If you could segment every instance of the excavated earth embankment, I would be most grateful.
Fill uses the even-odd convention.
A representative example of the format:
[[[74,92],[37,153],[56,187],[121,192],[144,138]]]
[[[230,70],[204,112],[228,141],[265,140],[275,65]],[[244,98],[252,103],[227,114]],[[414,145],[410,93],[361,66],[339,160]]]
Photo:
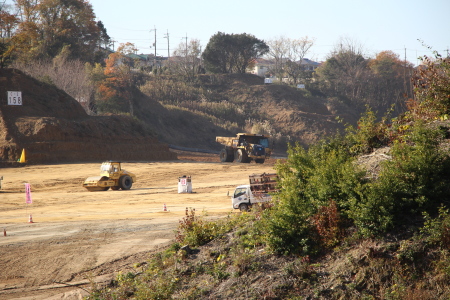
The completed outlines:
[[[89,116],[78,102],[63,91],[51,85],[36,80],[15,69],[0,69],[0,166],[10,166],[19,159],[23,149],[25,149],[27,163],[35,164],[46,163],[88,162],[108,160],[137,161],[171,160],[176,159],[176,153],[170,152],[167,144],[160,143],[154,135],[145,130],[141,124],[126,116]],[[22,95],[22,105],[8,105],[8,91],[20,91]]]

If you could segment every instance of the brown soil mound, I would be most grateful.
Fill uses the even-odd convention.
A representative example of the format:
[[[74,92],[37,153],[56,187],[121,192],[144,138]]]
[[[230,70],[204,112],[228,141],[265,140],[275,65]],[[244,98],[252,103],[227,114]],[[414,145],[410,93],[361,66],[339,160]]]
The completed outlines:
[[[52,86],[36,80],[17,70],[11,69],[0,69],[0,162],[6,162],[17,161],[21,155],[22,149],[26,149],[27,163],[44,163],[81,162],[111,160],[141,161],[168,160],[176,159],[176,153],[170,152],[167,145],[159,142],[155,136],[149,133],[138,123],[129,117],[121,116],[93,117],[87,115],[79,103],[64,92]],[[23,105],[17,106],[7,104],[7,91],[22,91]]]

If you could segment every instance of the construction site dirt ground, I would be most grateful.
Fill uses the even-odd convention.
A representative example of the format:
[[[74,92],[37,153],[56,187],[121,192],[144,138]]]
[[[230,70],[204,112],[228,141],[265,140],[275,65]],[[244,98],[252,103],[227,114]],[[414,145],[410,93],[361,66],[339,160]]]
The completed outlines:
[[[94,284],[104,285],[110,282],[118,272],[136,271],[134,265],[146,262],[152,253],[162,249],[174,241],[176,228],[180,220],[185,216],[186,208],[195,209],[197,214],[207,213],[211,217],[219,217],[239,212],[231,208],[231,201],[226,192],[232,192],[236,185],[248,183],[248,175],[255,173],[274,172],[274,158],[263,164],[220,163],[218,155],[178,152],[179,160],[166,162],[123,162],[122,167],[138,176],[131,190],[89,192],[81,186],[85,178],[99,175],[101,162],[45,165],[27,165],[23,167],[0,169],[0,174],[3,178],[0,194],[0,227],[2,231],[0,238],[0,299],[81,299]],[[178,193],[178,178],[184,175],[192,177],[192,193]],[[25,183],[31,183],[31,195],[33,203],[27,205],[25,201]]]

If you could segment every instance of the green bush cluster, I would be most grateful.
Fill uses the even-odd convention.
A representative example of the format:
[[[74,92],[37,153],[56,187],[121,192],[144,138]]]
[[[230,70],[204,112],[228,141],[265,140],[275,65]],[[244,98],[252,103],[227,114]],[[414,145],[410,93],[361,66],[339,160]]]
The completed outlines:
[[[374,116],[370,112],[361,118],[364,129],[360,134],[352,131],[344,137],[332,139],[311,147],[307,150],[298,145],[291,147],[288,152],[289,156],[286,162],[275,166],[281,179],[281,191],[272,210],[266,214],[268,243],[277,252],[311,254],[327,246],[331,246],[345,228],[355,227],[359,235],[367,237],[382,234],[398,226],[406,226],[421,218],[422,212],[436,212],[440,203],[448,205],[450,198],[448,183],[450,176],[450,161],[448,153],[440,146],[444,136],[442,130],[434,129],[419,122],[409,126],[406,132],[391,142],[390,159],[381,163],[381,170],[376,179],[368,179],[365,172],[357,166],[355,153],[364,153],[384,144],[383,138],[388,130],[380,130],[380,125],[376,125]],[[323,214],[332,203],[338,208],[332,216]],[[377,143],[372,142],[376,136]]]
[[[356,127],[347,124],[345,138],[346,146],[350,152],[350,153],[354,155],[370,153],[374,149],[387,145],[392,139],[392,131],[387,124],[389,113],[384,117],[381,122],[376,122],[377,118],[376,114],[368,107],[367,107],[366,113],[362,115],[358,122]]]
[[[268,242],[276,252],[300,253],[307,254],[317,252],[320,246],[317,227],[315,226],[312,218],[319,212],[321,208],[330,205],[330,201],[334,201],[344,218],[349,205],[348,199],[359,199],[362,186],[361,178],[363,177],[361,172],[357,172],[353,164],[354,159],[338,140],[313,146],[307,151],[299,145],[292,147],[288,150],[288,159],[285,163],[276,165],[277,172],[281,179],[280,183],[282,188],[280,193],[277,197],[276,204],[272,210],[266,214],[268,226]]]
[[[371,232],[385,232],[393,226],[407,225],[418,218],[423,211],[435,211],[441,203],[448,204],[449,199],[447,183],[450,177],[450,162],[448,153],[440,148],[439,144],[442,139],[441,131],[428,128],[421,124],[417,124],[411,128],[410,133],[403,137],[404,141],[394,141],[391,148],[392,160],[384,161],[378,180],[368,184],[364,197],[352,206],[352,216],[356,223],[364,229],[371,225]]]
[[[214,222],[206,222],[203,218],[196,216],[194,209],[191,209],[186,215],[179,223],[176,235],[176,241],[180,243],[187,244],[193,246],[198,246],[203,245],[215,238],[219,234],[223,233],[221,226],[221,224]]]

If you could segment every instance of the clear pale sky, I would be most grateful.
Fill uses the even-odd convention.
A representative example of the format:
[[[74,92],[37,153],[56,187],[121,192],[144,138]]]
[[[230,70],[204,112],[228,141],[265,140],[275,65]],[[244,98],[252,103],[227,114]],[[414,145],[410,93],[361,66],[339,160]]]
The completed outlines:
[[[135,44],[141,53],[154,53],[155,31],[156,27],[156,53],[167,57],[167,32],[169,36],[170,53],[181,43],[185,43],[186,39],[199,39],[204,49],[212,35],[220,31],[229,34],[247,33],[265,41],[282,36],[294,39],[307,36],[315,39],[315,44],[306,57],[318,61],[324,60],[342,36],[346,37],[363,46],[365,54],[370,58],[380,51],[391,50],[399,54],[402,60],[405,56],[405,47],[407,61],[418,64],[417,56],[433,54],[417,40],[419,39],[445,56],[450,49],[450,0],[359,0],[285,0],[277,1],[229,0],[225,1],[205,0],[187,0],[159,1],[137,0],[89,0],[98,19],[103,22],[111,38],[116,41],[115,48],[121,43],[130,42]]]
[[[211,36],[220,31],[226,33],[249,33],[262,40],[273,39],[282,35],[291,38],[300,38],[306,36],[315,39],[315,45],[306,57],[319,61],[324,60],[341,37],[350,38],[363,46],[367,55],[372,56],[383,50],[391,50],[399,54],[403,60],[405,54],[408,60],[416,65],[418,56],[433,54],[416,39],[420,39],[444,55],[450,47],[450,0],[368,0],[364,1],[348,0],[289,0],[273,1],[263,0],[258,1],[240,0],[217,1],[211,0],[156,1],[132,0],[90,0],[98,20],[104,23],[109,35],[119,43],[128,42],[135,43],[141,53],[154,53],[154,48],[150,48],[154,42],[154,31],[149,31],[156,28],[157,54],[167,56],[167,31],[169,35],[170,52],[187,38],[200,40],[204,48]]]

